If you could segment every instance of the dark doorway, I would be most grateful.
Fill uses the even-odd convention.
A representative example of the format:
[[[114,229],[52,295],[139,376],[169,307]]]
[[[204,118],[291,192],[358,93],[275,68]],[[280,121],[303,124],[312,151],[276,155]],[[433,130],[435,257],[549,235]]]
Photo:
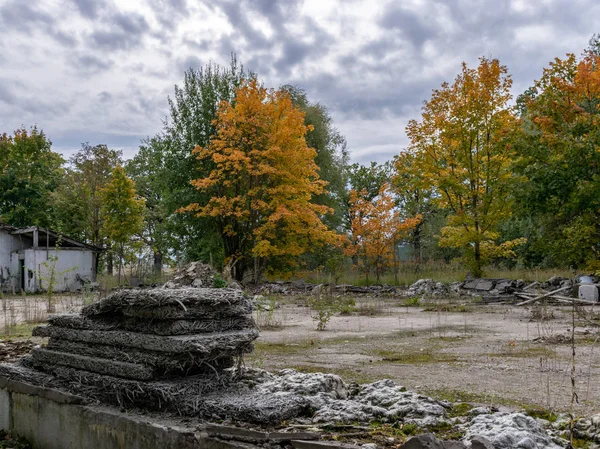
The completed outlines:
[[[20,285],[21,289],[23,292],[25,289],[25,281],[26,277],[25,268],[25,263],[24,259],[19,260]]]

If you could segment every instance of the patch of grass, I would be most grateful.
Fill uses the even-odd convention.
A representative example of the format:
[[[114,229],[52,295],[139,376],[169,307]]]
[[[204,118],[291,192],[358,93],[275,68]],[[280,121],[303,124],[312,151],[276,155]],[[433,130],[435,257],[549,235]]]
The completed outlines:
[[[4,339],[17,338],[28,338],[32,337],[32,331],[34,327],[38,326],[38,323],[21,323],[19,324],[5,327],[2,329],[0,337]]]
[[[455,362],[459,359],[456,355],[439,352],[435,352],[431,347],[422,351],[404,351],[382,350],[376,351],[376,354],[383,358],[383,362],[388,362],[415,365],[437,363],[450,363]]]
[[[425,312],[438,312],[459,313],[469,313],[474,311],[474,309],[466,304],[438,303],[436,304],[431,304],[427,306],[422,310]]]
[[[409,307],[419,307],[420,305],[420,299],[418,296],[414,296],[412,297],[408,297],[404,299],[403,304],[404,306]]]
[[[465,402],[456,402],[458,403],[454,403],[451,409],[448,414],[449,417],[452,417],[467,416],[472,408],[473,410],[473,405]]]
[[[508,398],[503,395],[476,393],[472,391],[467,391],[456,389],[451,389],[436,388],[432,389],[422,389],[420,393],[439,400],[444,400],[452,403],[456,403],[460,402],[465,403],[495,405],[501,405],[513,408],[523,409],[536,407],[534,406],[536,405]]]
[[[528,358],[534,357],[557,358],[557,354],[555,350],[547,347],[541,346],[520,345],[509,342],[509,344],[498,352],[486,354],[490,357]]]
[[[558,418],[557,414],[547,409],[544,409],[527,406],[525,409],[525,413],[530,416],[534,418],[538,418],[546,420],[552,423],[556,422]]]
[[[255,342],[255,354],[261,354],[263,353],[277,355],[290,355],[305,352],[314,347],[319,343],[313,340],[308,340],[303,342],[293,343],[281,343],[259,342]]]

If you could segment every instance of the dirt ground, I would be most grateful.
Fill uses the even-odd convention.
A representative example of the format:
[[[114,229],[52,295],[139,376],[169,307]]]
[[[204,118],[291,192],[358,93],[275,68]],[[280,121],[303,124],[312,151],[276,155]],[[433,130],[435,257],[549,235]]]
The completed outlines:
[[[541,310],[509,305],[484,305],[458,299],[433,301],[424,307],[404,307],[402,300],[362,299],[357,305],[358,312],[333,317],[324,331],[316,331],[310,308],[302,298],[279,298],[279,306],[271,316],[266,312],[259,313],[257,320],[262,327],[255,351],[246,362],[250,365],[270,370],[294,368],[304,371],[319,371],[337,373],[347,381],[367,382],[388,377],[407,388],[441,399],[470,402],[515,408],[537,408],[568,412],[571,400],[571,349],[570,338],[572,316],[570,308],[553,306],[545,309],[546,321],[536,321],[531,318]],[[573,412],[583,415],[597,413],[600,406],[600,332],[578,315],[576,319],[576,353],[575,362],[577,403]],[[599,311],[588,308],[583,314],[588,317]]]
[[[550,319],[542,321],[532,319],[541,310],[509,305],[487,305],[464,299],[422,301],[419,307],[407,307],[402,299],[357,298],[356,311],[350,314],[333,316],[324,331],[318,331],[305,297],[282,297],[277,299],[279,306],[273,313],[259,312],[256,319],[261,331],[255,352],[245,359],[248,365],[276,371],[283,368],[337,373],[347,381],[363,383],[385,378],[390,378],[409,389],[443,399],[517,408],[539,408],[565,412],[569,410],[571,399],[571,352],[570,337],[572,317],[570,307],[547,306],[545,313]],[[587,415],[600,410],[600,331],[578,315],[576,321],[576,414]],[[0,333],[4,338],[19,341],[27,340],[32,328],[47,318],[47,302],[43,296],[5,298],[0,301]],[[80,295],[55,296],[56,312],[78,312],[85,299]],[[2,359],[9,360],[29,349],[25,346],[0,348],[7,353]],[[583,311],[585,317],[599,317],[599,307]]]

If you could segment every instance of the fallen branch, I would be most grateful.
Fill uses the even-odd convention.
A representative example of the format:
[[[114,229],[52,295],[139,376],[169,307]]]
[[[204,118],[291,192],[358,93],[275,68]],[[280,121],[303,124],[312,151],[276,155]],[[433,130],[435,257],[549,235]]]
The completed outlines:
[[[567,286],[556,290],[546,293],[516,304],[516,306],[520,306],[534,302],[535,302],[541,299],[546,298],[560,292],[565,291],[572,288],[571,286]]]

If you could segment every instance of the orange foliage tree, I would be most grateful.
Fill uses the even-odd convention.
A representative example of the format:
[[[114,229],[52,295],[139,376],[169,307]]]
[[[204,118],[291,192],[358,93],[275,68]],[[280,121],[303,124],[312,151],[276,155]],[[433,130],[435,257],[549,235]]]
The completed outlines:
[[[369,272],[373,269],[378,283],[382,274],[395,262],[395,246],[398,241],[419,223],[421,219],[420,215],[413,218],[402,219],[399,212],[396,208],[394,198],[388,183],[384,183],[380,188],[377,196],[372,200],[367,199],[366,191],[358,193],[354,190],[350,190],[350,209],[352,238],[346,249],[346,255],[351,256],[357,260],[359,267],[366,275],[368,281]]]
[[[241,280],[245,272],[252,267],[256,281],[265,268],[281,272],[284,267],[293,267],[302,254],[323,244],[336,242],[336,235],[322,223],[321,217],[332,211],[326,206],[314,204],[311,199],[325,191],[326,182],[319,179],[315,150],[307,147],[305,136],[309,129],[304,123],[304,113],[294,107],[288,93],[261,87],[255,79],[251,79],[238,88],[235,103],[221,102],[215,123],[216,131],[207,148],[197,147],[193,150],[199,160],[209,159],[214,167],[207,177],[194,180],[192,184],[199,190],[209,193],[211,197],[206,204],[195,203],[183,208],[201,217],[213,217],[221,233],[227,263],[236,279]]]

